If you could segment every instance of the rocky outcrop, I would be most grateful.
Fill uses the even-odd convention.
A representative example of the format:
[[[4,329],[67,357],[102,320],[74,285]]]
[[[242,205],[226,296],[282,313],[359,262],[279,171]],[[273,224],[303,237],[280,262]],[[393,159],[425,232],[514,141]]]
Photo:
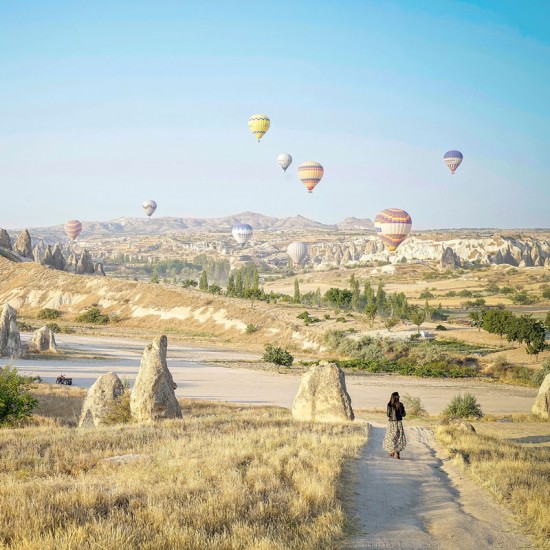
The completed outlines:
[[[50,353],[57,353],[57,347],[54,334],[49,327],[44,326],[35,332],[29,344],[28,349],[29,353],[41,353],[45,352]]]
[[[56,243],[53,248],[52,255],[53,259],[53,263],[52,267],[61,271],[65,270],[66,264],[65,258],[62,252],[60,244]]]
[[[463,419],[452,419],[449,423],[450,426],[459,431],[472,433],[476,433],[475,427],[469,422]]]
[[[95,275],[104,276],[106,276],[102,263],[97,263],[95,266],[94,271]]]
[[[0,247],[1,247],[8,250],[12,250],[11,238],[10,237],[8,232],[4,229],[0,229]]]
[[[76,269],[77,259],[74,253],[70,253],[70,254],[67,259],[65,269],[68,272],[75,273]]]
[[[167,348],[167,339],[164,335],[157,338],[145,348],[142,358],[139,372],[132,391],[130,405],[132,417],[136,420],[141,422],[172,418],[182,418],[182,412],[174,391],[177,387],[167,366],[166,358]]]
[[[353,421],[354,417],[350,396],[347,392],[344,372],[336,365],[323,362],[318,365],[310,367],[307,372],[302,375],[300,386],[292,407],[292,414],[294,419],[304,421],[335,422]]]
[[[25,229],[19,236],[16,241],[14,248],[14,252],[15,251],[25,258],[34,259],[33,255],[32,246],[32,241],[29,232]]]
[[[550,373],[544,379],[539,389],[538,394],[532,407],[532,414],[536,415],[547,420],[550,419]]]
[[[96,427],[105,423],[108,416],[111,412],[116,401],[121,398],[124,392],[124,386],[116,373],[109,372],[99,377],[93,385],[89,389],[83,405],[79,421],[79,427]]]
[[[442,270],[453,270],[460,266],[460,260],[454,252],[451,247],[446,247],[443,252],[440,262],[440,266]]]
[[[13,357],[15,358],[21,356],[22,352],[20,336],[16,323],[16,311],[8,304],[6,304],[3,309],[0,318],[0,357]]]
[[[33,250],[33,257],[36,263],[42,263],[42,262],[44,258],[44,252],[42,248],[38,245],[36,245]]]
[[[53,257],[52,250],[50,245],[47,245],[42,256],[41,260],[41,264],[47,266],[53,267]]]
[[[90,254],[88,250],[84,250],[84,251],[76,263],[75,270],[76,274],[94,274],[95,270],[93,261]]]

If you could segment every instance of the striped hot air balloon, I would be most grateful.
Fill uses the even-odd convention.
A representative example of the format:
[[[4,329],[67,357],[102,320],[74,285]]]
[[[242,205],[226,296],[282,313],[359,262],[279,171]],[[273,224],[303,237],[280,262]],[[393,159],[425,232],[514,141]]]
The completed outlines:
[[[233,227],[232,231],[232,235],[235,240],[239,244],[243,246],[249,241],[252,236],[253,232],[253,228],[248,224],[238,224]]]
[[[155,212],[157,208],[157,203],[153,200],[147,200],[142,203],[142,207],[149,218]]]
[[[294,264],[299,265],[306,257],[308,253],[308,247],[307,243],[303,242],[293,242],[289,244],[287,249],[287,253],[290,258],[294,263]]]
[[[283,153],[279,155],[278,154],[277,160],[278,164],[286,173],[286,169],[291,165],[292,161],[293,160],[291,155],[287,153]]]
[[[82,225],[80,221],[74,219],[68,221],[64,224],[64,228],[65,232],[69,238],[69,239],[74,240],[78,237],[82,230]]]
[[[314,161],[307,161],[300,165],[298,169],[298,174],[300,179],[307,189],[310,194],[319,182],[322,178],[324,174],[323,166],[319,163]]]
[[[376,216],[374,222],[375,229],[378,235],[388,250],[394,252],[405,239],[411,230],[412,224],[412,220],[409,214],[404,210],[397,208],[390,208],[381,211]]]
[[[251,116],[248,122],[249,129],[257,138],[259,143],[260,140],[268,130],[270,127],[270,120],[268,116],[264,114],[256,114]]]
[[[460,151],[452,150],[445,153],[444,157],[444,161],[451,171],[452,174],[454,174],[456,169],[459,167],[463,160],[463,155]]]

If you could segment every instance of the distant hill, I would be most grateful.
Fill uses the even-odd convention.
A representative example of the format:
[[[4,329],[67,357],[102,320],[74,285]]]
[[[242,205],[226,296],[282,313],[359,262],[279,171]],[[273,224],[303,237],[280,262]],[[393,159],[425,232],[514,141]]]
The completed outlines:
[[[348,217],[341,222],[337,224],[338,229],[347,231],[366,230],[373,230],[374,226],[373,222],[368,218],[363,219],[359,219],[354,217]]]
[[[322,230],[339,230],[340,224],[331,225],[308,219],[300,215],[282,218],[273,217],[248,211],[219,218],[206,218],[148,217],[125,217],[107,221],[83,221],[83,238],[126,236],[141,235],[157,235],[169,233],[196,232],[230,232],[233,226],[239,223],[248,223],[256,230],[272,231],[301,230],[315,229]],[[35,239],[43,239],[48,242],[53,242],[66,239],[62,225],[47,227],[28,228]],[[370,220],[359,220],[355,218],[349,218],[341,223],[347,223],[350,228],[357,229],[372,227]],[[21,230],[12,230],[12,235]]]

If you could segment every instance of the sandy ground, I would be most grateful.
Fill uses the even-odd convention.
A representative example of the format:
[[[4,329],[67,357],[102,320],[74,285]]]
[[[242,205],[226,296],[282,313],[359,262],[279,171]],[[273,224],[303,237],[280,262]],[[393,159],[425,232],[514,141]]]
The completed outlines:
[[[168,365],[178,386],[176,395],[194,399],[215,400],[262,405],[274,405],[290,407],[299,387],[299,375],[257,371],[245,368],[230,368],[209,363],[211,361],[243,361],[258,360],[258,354],[228,350],[185,346],[169,342]],[[427,379],[381,374],[347,375],[348,390],[355,408],[384,409],[390,394],[394,391],[419,397],[429,413],[437,414],[443,410],[453,396],[459,393],[469,392],[475,394],[485,413],[499,414],[517,412],[529,413],[537,391],[533,389],[487,382],[480,380],[453,380]],[[143,349],[148,342],[137,340],[89,337],[70,335],[57,335],[58,347],[65,355],[27,360],[8,361],[24,373],[40,375],[45,382],[53,382],[60,373],[73,378],[73,385],[88,388],[103,373],[113,371],[125,378],[132,384],[137,374]],[[0,366],[9,362],[5,359],[1,359]]]
[[[406,427],[407,446],[400,460],[390,459],[381,447],[386,428],[380,424],[371,424],[369,428],[369,441],[360,459],[354,462],[344,476],[344,506],[348,515],[354,518],[354,534],[348,542],[342,543],[341,548],[426,550],[438,549],[476,550],[491,548],[511,550],[533,548],[508,512],[493,501],[485,491],[475,485],[445,459],[437,455],[432,432],[425,428]]]

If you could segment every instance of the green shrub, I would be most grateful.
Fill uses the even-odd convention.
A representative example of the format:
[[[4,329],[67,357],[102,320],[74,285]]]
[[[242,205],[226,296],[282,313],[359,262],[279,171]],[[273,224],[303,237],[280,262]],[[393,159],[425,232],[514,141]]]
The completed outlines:
[[[330,318],[330,314],[325,314],[324,317],[325,320],[330,320],[331,316]]]
[[[112,425],[128,423],[132,422],[133,419],[131,413],[130,404],[131,392],[126,388],[123,394],[118,398],[109,403],[103,422],[107,425]]]
[[[413,341],[418,340],[421,338],[421,335],[417,333],[416,333],[409,335],[409,340]]]
[[[56,323],[47,323],[46,326],[54,333],[58,333],[62,332],[60,325]]]
[[[265,351],[262,359],[263,361],[273,363],[277,365],[289,367],[292,365],[294,357],[286,350],[280,347],[276,347],[269,344],[265,345]]]
[[[474,394],[467,393],[465,395],[455,395],[443,412],[443,416],[449,418],[474,418],[478,419],[482,417],[483,413]]]
[[[446,331],[447,329],[444,325],[438,324],[435,328],[436,331]]]
[[[345,317],[337,317],[336,320],[336,322],[345,323],[346,321]]]
[[[19,331],[27,332],[31,332],[35,330],[35,327],[28,323],[24,321],[22,321],[16,320],[16,325]]]
[[[102,314],[100,310],[96,307],[92,307],[78,317],[76,321],[81,322],[97,324],[108,324],[110,320],[108,315]]]
[[[248,323],[246,326],[245,332],[248,334],[251,334],[256,332],[261,328],[256,324],[252,323]]]
[[[17,370],[8,365],[0,369],[0,425],[11,425],[22,419],[31,415],[38,402],[29,392],[30,386],[34,379],[17,374]]]
[[[427,416],[427,412],[422,403],[419,397],[413,396],[409,394],[405,394],[402,398],[402,401],[406,409],[407,414],[411,416],[415,416],[419,417],[423,416]]]
[[[61,312],[55,309],[48,308],[44,308],[38,313],[37,318],[40,319],[52,320],[57,319],[61,316]]]

